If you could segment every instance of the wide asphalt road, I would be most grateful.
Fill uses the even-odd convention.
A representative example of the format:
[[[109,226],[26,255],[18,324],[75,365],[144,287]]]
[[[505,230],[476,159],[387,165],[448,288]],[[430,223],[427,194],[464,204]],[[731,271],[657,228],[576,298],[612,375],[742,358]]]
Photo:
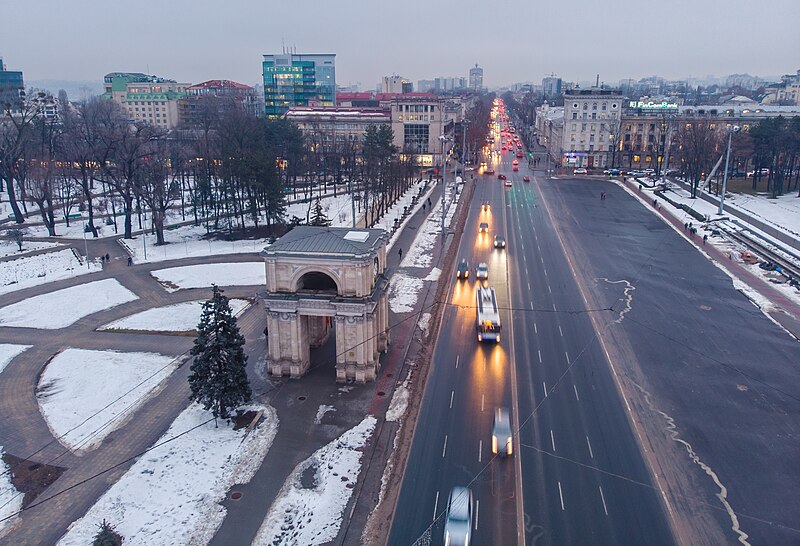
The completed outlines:
[[[506,174],[513,183],[508,189],[494,176],[482,175],[459,248],[459,257],[468,259],[473,269],[469,282],[454,282],[442,326],[389,541],[391,545],[441,543],[448,492],[454,485],[469,485],[474,496],[473,544],[672,544],[673,539],[637,443],[566,258],[546,212],[539,205],[536,182],[522,183],[522,176],[532,176],[523,162],[519,172],[512,172],[510,152],[495,160],[496,172]],[[474,266],[483,260],[489,264],[489,285],[497,290],[503,324],[502,342],[497,345],[479,345],[475,335]],[[493,458],[490,449],[492,411],[500,405],[511,409],[513,428],[521,427],[515,442],[516,454],[510,459]],[[494,233],[506,234],[509,247],[504,251],[491,248]],[[489,222],[490,234],[477,233],[481,221]],[[483,201],[491,203],[491,212],[480,211]]]

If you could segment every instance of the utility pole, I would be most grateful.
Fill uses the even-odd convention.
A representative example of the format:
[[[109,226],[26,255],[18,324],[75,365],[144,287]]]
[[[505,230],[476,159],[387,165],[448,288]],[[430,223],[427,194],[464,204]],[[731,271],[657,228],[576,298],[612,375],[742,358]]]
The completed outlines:
[[[724,201],[726,190],[726,186],[728,174],[730,153],[731,146],[732,134],[739,131],[740,127],[736,125],[728,127],[728,140],[724,173],[723,178],[723,185],[719,203],[718,216],[723,214]]]

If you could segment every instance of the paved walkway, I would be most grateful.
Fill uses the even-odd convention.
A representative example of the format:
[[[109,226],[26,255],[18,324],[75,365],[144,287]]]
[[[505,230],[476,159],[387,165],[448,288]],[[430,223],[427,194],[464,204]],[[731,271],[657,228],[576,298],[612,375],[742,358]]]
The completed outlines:
[[[94,449],[77,455],[56,441],[41,415],[35,394],[39,375],[50,358],[68,347],[104,350],[156,352],[184,360],[193,340],[189,337],[148,334],[126,334],[95,331],[104,324],[153,307],[208,298],[209,289],[188,289],[169,293],[149,273],[156,269],[194,264],[261,261],[257,254],[229,254],[127,266],[127,255],[114,238],[87,239],[89,256],[111,255],[102,271],[0,295],[0,307],[69,287],[112,277],[138,296],[137,300],[85,317],[67,328],[48,331],[0,326],[0,343],[33,345],[10,362],[0,376],[0,409],[5,418],[0,423],[0,443],[7,453],[33,461],[65,467],[65,473],[35,500],[52,499],[21,513],[20,520],[3,540],[16,544],[54,544],[72,522],[83,516],[102,494],[130,468],[137,455],[155,443],[189,402],[188,365],[179,367],[164,383],[161,391]],[[273,380],[265,375],[264,362],[266,344],[260,307],[253,305],[238,318],[249,358],[248,372],[256,401],[272,404],[277,409],[281,425],[272,449],[251,483],[239,489],[245,494],[239,501],[226,501],[229,513],[214,543],[238,544],[243,531],[252,538],[262,522],[270,503],[292,468],[323,445],[358,423],[369,410],[386,411],[394,386],[413,327],[393,330],[393,341],[389,353],[382,358],[384,370],[379,381],[363,386],[344,386],[335,384],[334,357],[323,352],[316,354],[314,370],[301,381]],[[408,248],[426,216],[421,210],[411,218],[394,248]],[[322,403],[335,405],[338,411],[327,415],[319,427],[309,426]],[[255,287],[231,287],[224,289],[227,297],[253,297]],[[57,241],[84,254],[84,239],[44,239]],[[389,252],[388,266],[392,271],[398,266],[397,252]],[[96,472],[112,469],[95,479]]]

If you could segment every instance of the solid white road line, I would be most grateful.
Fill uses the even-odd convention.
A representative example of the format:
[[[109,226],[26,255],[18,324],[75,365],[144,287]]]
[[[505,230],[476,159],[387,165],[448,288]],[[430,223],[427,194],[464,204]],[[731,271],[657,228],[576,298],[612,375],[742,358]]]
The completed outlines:
[[[561,327],[559,324],[559,326],[558,329],[559,327],[560,336],[563,337],[563,332]]]
[[[554,439],[554,435],[552,429],[550,431],[551,441],[551,443],[553,450],[554,453],[556,450]]]
[[[580,401],[580,400],[577,389],[576,385],[573,384],[574,392],[575,392],[576,400]]]
[[[570,359],[568,354],[565,350],[565,356],[568,364],[570,364]]]
[[[601,485],[600,487],[599,485],[599,489],[602,502],[604,510],[606,516],[608,516],[608,513],[606,503],[604,497],[604,496]]]
[[[476,505],[475,516],[475,525],[474,529],[477,531],[478,530],[479,514],[479,500],[474,501]]]
[[[433,516],[432,520],[435,521],[437,516],[438,502],[439,495],[439,491],[437,491],[436,494],[435,499],[435,503]]]
[[[482,440],[479,440],[479,445],[478,462],[480,463],[482,460]]]
[[[590,456],[593,460],[593,453],[592,449],[588,436],[586,436],[587,444],[589,450]]]
[[[562,511],[565,510],[564,503],[563,495],[560,481],[558,482],[558,486],[559,492],[561,505]]]
[[[541,352],[540,350],[537,350],[539,362],[540,364],[542,363],[542,359]]]
[[[450,404],[450,409],[452,409],[453,405],[454,391],[451,391]]]
[[[446,453],[447,441],[448,438],[446,434],[445,436],[443,448],[442,455],[443,459],[444,458]]]

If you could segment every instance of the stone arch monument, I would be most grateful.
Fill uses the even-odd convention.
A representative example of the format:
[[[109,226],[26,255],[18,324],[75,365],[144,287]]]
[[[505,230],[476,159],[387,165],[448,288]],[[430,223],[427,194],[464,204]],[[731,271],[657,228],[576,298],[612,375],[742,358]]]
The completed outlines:
[[[298,378],[310,368],[310,348],[324,345],[335,328],[336,348],[336,380],[363,382],[374,380],[380,367],[379,353],[387,350],[389,344],[386,263],[386,231],[379,229],[358,229],[305,226],[297,226],[261,252],[266,268],[266,290],[259,294],[267,314],[268,345],[266,364],[270,375]]]

